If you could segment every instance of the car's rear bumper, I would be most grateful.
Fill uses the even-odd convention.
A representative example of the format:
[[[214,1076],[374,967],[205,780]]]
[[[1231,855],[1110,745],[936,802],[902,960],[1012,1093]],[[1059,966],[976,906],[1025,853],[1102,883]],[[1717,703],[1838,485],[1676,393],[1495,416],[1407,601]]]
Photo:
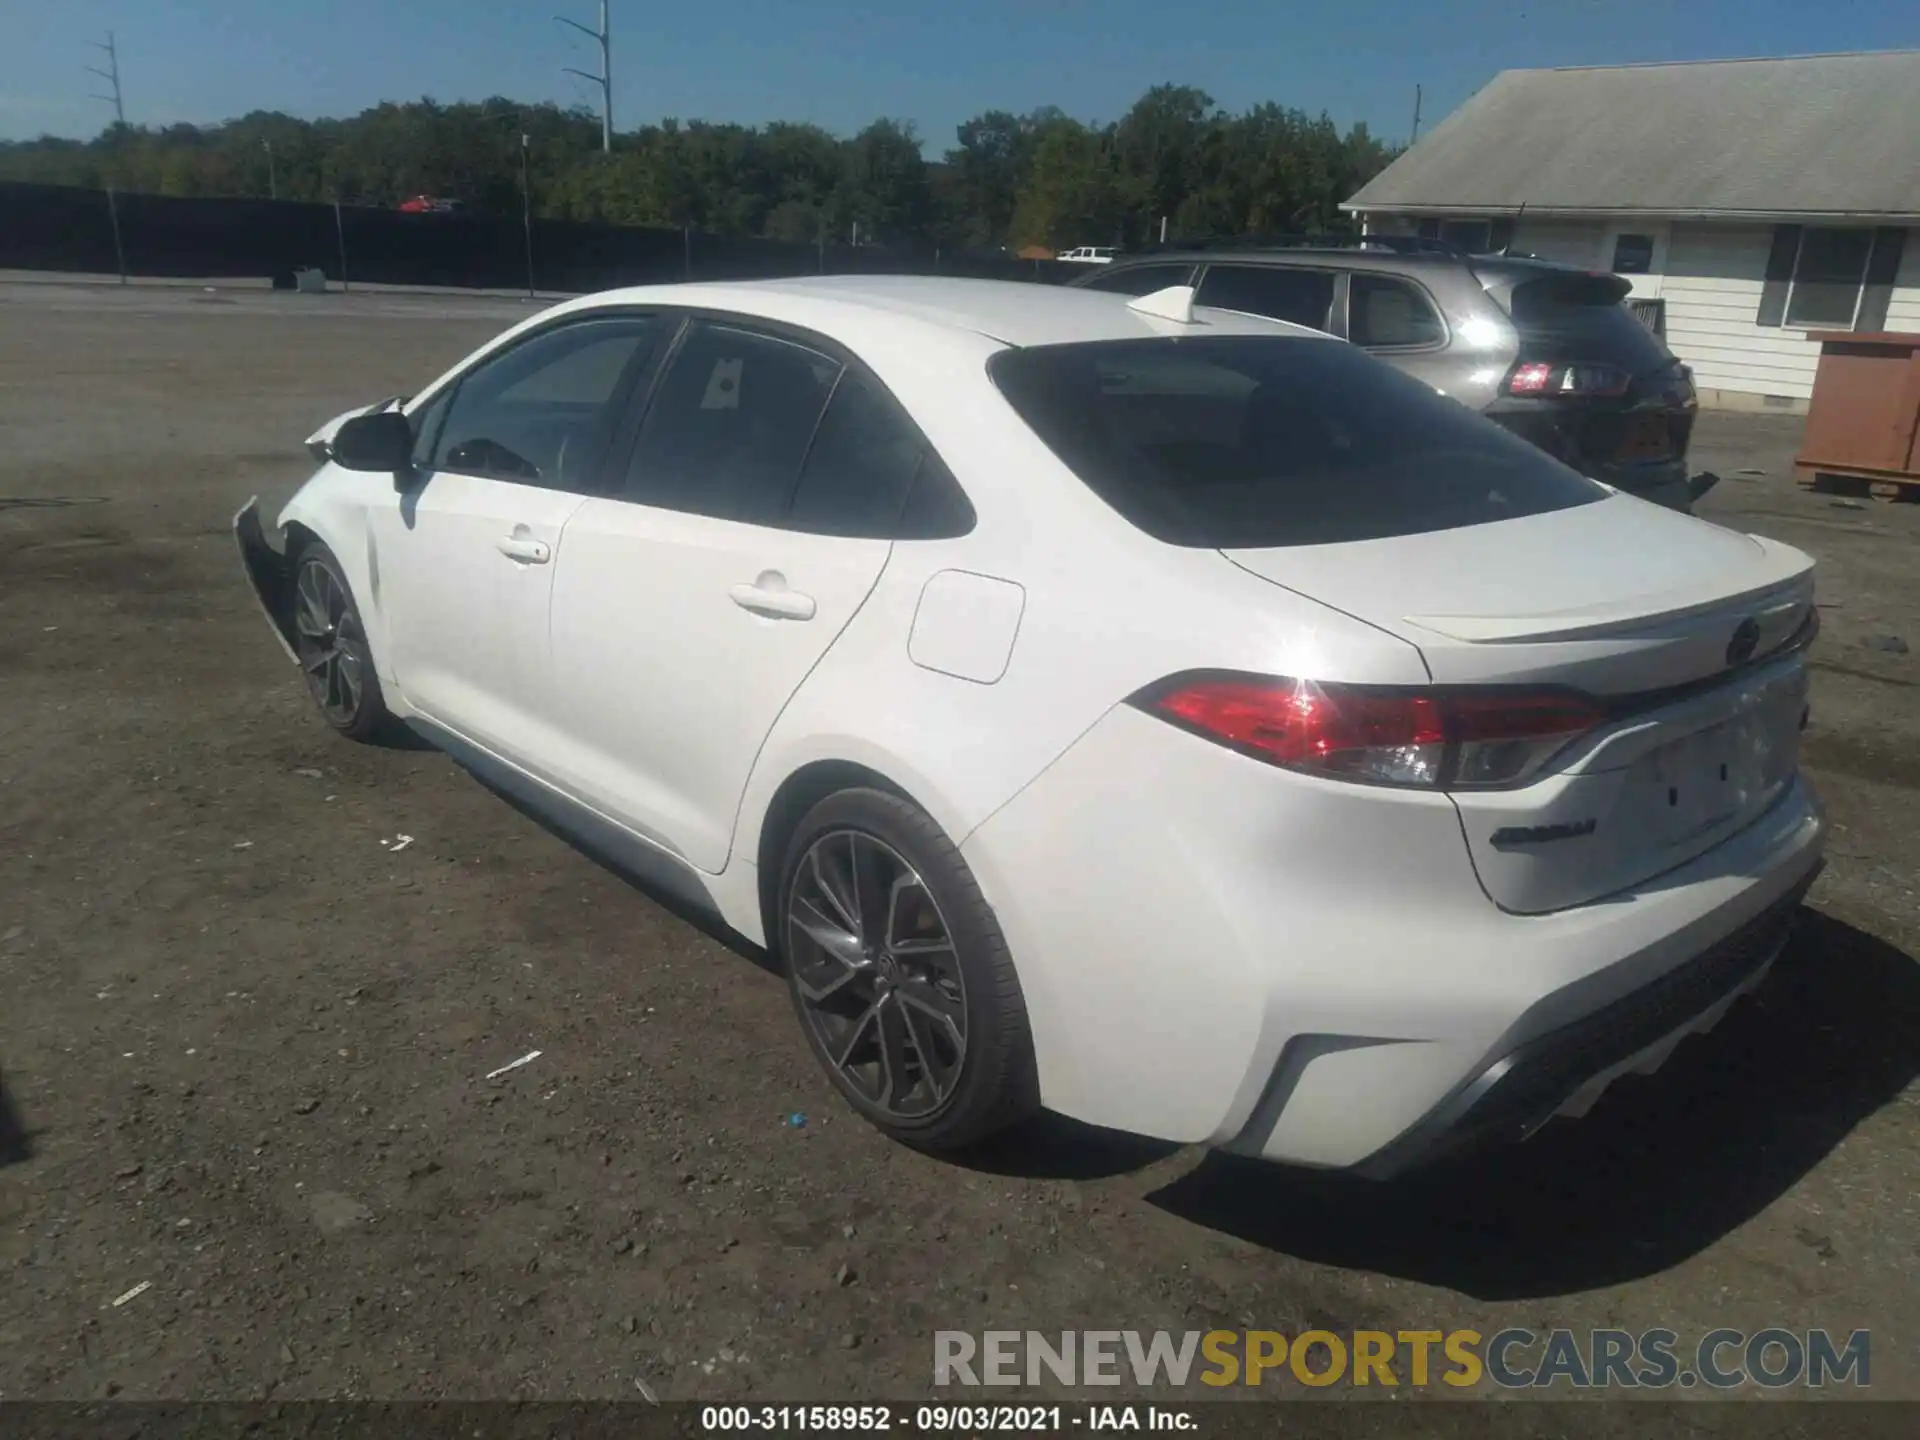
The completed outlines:
[[[1682,409],[1651,412],[1672,431],[1673,452],[1665,459],[1641,461],[1619,459],[1625,425],[1637,412],[1599,408],[1569,410],[1543,401],[1497,401],[1484,412],[1494,421],[1592,478],[1643,499],[1680,510],[1687,510],[1692,500],[1687,458],[1693,419],[1692,412]]]
[[[1623,893],[1552,914],[1522,917],[1499,910],[1480,887],[1448,797],[1317,780],[1264,766],[1122,706],[961,845],[1006,933],[1027,1001],[1045,1104],[1092,1123],[1289,1162],[1388,1173],[1482,1132],[1510,1137],[1577,1103],[1590,1086],[1653,1063],[1772,957],[1753,958],[1771,916],[1795,903],[1820,864],[1824,822],[1801,781],[1755,823],[1690,863]]]
[[[1450,1154],[1523,1140],[1558,1116],[1582,1117],[1612,1082],[1630,1073],[1652,1074],[1687,1037],[1712,1029],[1734,1003],[1759,985],[1786,944],[1801,901],[1818,873],[1818,864],[1793,889],[1704,952],[1666,972],[1648,984],[1561,1027],[1515,1046],[1472,1073],[1421,1121],[1355,1168],[1381,1179]]]
[[[290,662],[298,663],[291,626],[290,581],[284,556],[269,544],[259,517],[257,497],[249,500],[234,517],[233,529],[245,576],[262,613]]]

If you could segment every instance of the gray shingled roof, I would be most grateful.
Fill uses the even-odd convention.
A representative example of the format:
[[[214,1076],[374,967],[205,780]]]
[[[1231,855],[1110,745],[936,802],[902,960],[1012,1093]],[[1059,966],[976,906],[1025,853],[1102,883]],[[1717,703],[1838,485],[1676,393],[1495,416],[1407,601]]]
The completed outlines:
[[[1350,210],[1515,212],[1620,211],[1668,214],[1920,216],[1920,50],[1791,58],[1503,72],[1343,205]]]

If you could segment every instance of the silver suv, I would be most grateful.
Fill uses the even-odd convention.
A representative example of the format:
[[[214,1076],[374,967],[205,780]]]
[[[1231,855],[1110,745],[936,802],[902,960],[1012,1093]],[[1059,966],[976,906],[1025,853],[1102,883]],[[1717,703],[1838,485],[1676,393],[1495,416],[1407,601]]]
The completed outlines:
[[[1687,480],[1687,451],[1698,405],[1690,373],[1623,302],[1630,284],[1617,276],[1509,255],[1469,255],[1433,242],[1366,238],[1345,246],[1324,241],[1283,246],[1166,250],[1124,256],[1072,285],[1138,296],[1176,285],[1195,285],[1197,303],[1299,323],[1340,336],[1480,411],[1583,473],[1649,500],[1686,510],[1698,492]]]

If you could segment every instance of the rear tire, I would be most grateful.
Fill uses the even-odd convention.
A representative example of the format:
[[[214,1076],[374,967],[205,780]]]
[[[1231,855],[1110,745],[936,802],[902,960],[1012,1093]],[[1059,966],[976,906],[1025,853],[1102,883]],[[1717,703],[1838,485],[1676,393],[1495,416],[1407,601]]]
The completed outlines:
[[[1022,991],[998,923],[958,849],[927,815],[900,797],[873,789],[851,789],[827,797],[804,816],[789,842],[780,873],[775,929],[802,1029],[827,1075],[856,1111],[889,1137],[930,1153],[963,1149],[1019,1122],[1039,1109],[1035,1061]]]
[[[370,743],[393,725],[375,669],[362,618],[340,562],[326,545],[316,540],[303,547],[294,558],[291,623],[297,656],[311,697],[324,720],[335,730],[353,740]]]

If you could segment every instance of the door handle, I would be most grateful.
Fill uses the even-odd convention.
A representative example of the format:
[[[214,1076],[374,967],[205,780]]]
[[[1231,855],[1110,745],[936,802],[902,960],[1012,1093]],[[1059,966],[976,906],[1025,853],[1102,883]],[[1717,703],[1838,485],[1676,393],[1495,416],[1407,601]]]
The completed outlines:
[[[816,603],[810,596],[790,591],[763,588],[759,585],[738,584],[730,588],[730,597],[735,604],[753,613],[772,618],[810,620],[816,614]]]
[[[551,560],[551,547],[544,542],[516,536],[507,536],[497,540],[496,545],[500,552],[511,559],[524,563],[545,564]]]

